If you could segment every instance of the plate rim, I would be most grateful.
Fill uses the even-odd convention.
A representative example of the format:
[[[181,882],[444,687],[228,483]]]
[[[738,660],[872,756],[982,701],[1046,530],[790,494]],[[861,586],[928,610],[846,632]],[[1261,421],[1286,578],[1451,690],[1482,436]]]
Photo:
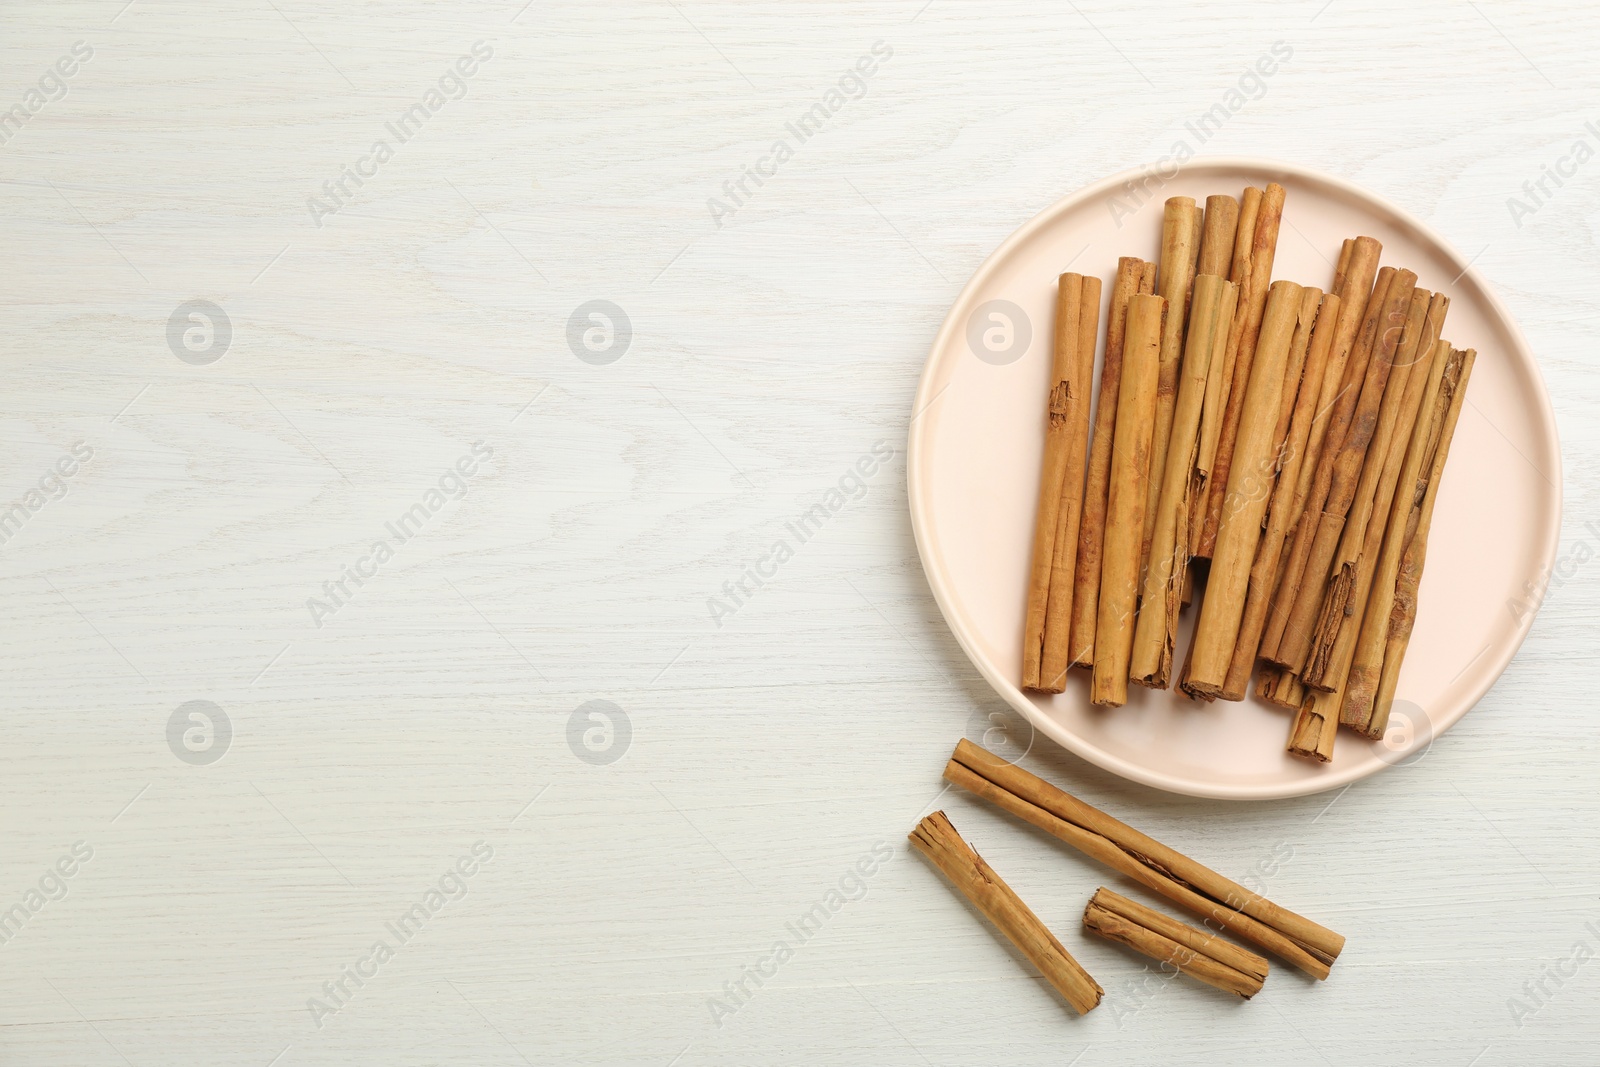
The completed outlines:
[[[939,568],[930,561],[930,507],[924,495],[925,431],[918,427],[918,419],[939,396],[930,396],[938,353],[946,349],[961,328],[956,316],[1014,249],[1079,204],[1157,172],[1147,163],[1111,175],[1066,194],[1019,226],[984,259],[953,301],[931,345],[920,375],[907,432],[906,475],[908,506],[920,564],[944,620],[967,657],[994,691],[1041,733],[1074,754],[1123,778],[1176,794],[1223,800],[1266,800],[1311,795],[1361,780],[1395,764],[1359,765],[1285,784],[1225,786],[1194,782],[1136,764],[1089,743],[1046,716],[1012,682],[976,651],[976,640],[953,607],[952,595]],[[1553,499],[1545,516],[1545,542],[1537,560],[1540,573],[1549,573],[1559,547],[1564,499],[1563,460],[1554,412],[1542,371],[1518,323],[1495,290],[1473,265],[1433,228],[1390,200],[1343,178],[1303,165],[1266,157],[1229,155],[1196,157],[1173,175],[1201,170],[1245,173],[1273,172],[1329,187],[1359,201],[1376,206],[1429,240],[1460,272],[1455,281],[1468,278],[1484,296],[1489,310],[1511,337],[1511,353],[1531,374],[1547,450],[1555,459]],[[1456,711],[1431,724],[1434,742],[1478,703],[1497,682],[1527,638],[1542,603],[1526,616],[1520,631],[1494,659]]]

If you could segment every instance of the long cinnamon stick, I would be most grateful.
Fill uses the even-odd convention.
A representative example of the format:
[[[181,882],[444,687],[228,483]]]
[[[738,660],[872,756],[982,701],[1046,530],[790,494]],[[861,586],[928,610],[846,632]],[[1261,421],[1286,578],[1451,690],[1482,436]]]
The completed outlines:
[[[1427,486],[1425,469],[1431,468],[1430,444],[1437,446],[1439,432],[1447,416],[1460,368],[1460,361],[1451,362],[1454,351],[1447,341],[1437,340],[1427,374],[1427,380],[1384,525],[1377,561],[1370,579],[1368,602],[1346,683],[1345,701],[1340,711],[1341,724],[1368,734],[1373,710],[1373,700],[1380,679],[1400,565],[1409,532],[1415,529],[1412,521],[1418,502],[1417,485]],[[1373,515],[1374,528],[1380,519]]]
[[[1303,291],[1300,318],[1293,349],[1306,352],[1297,388],[1292,395],[1286,381],[1285,396],[1290,402],[1290,422],[1281,441],[1278,478],[1248,581],[1248,592],[1232,659],[1220,697],[1230,700],[1244,699],[1272,596],[1280,576],[1283,551],[1291,530],[1295,500],[1306,463],[1315,461],[1308,453],[1308,442],[1328,365],[1340,304],[1339,296],[1308,287]]]
[[[1144,571],[1144,584],[1130,663],[1130,680],[1141,685],[1164,689],[1169,683],[1173,647],[1182,605],[1183,580],[1187,574],[1188,499],[1193,481],[1193,466],[1210,358],[1219,326],[1226,330],[1235,293],[1232,284],[1216,276],[1202,275],[1195,279],[1191,318],[1169,444],[1150,551]]]
[[[1332,457],[1330,488],[1318,519],[1307,563],[1278,651],[1277,662],[1302,673],[1309,653],[1313,632],[1347,513],[1355,496],[1361,468],[1378,422],[1378,412],[1393,363],[1394,354],[1405,324],[1416,277],[1410,270],[1396,270],[1386,291],[1379,319],[1382,325],[1375,338],[1358,399],[1346,433]]]
[[[1262,198],[1262,190],[1246,186],[1240,203],[1228,276],[1238,292],[1233,319],[1225,333],[1220,334],[1221,352],[1213,357],[1202,419],[1201,442],[1197,467],[1203,476],[1204,493],[1191,500],[1191,528],[1189,538],[1191,553],[1199,543],[1206,524],[1211,486],[1217,482],[1215,462],[1227,410],[1239,345],[1247,317],[1240,312],[1249,284],[1254,236]],[[1211,254],[1220,257],[1220,251]]]
[[[1101,572],[1101,559],[1114,430],[1119,393],[1128,301],[1139,289],[1145,263],[1136,257],[1121,257],[1107,310],[1105,349],[1087,473],[1074,579],[1071,619],[1068,638],[1069,666],[1092,667]]]
[[[1476,356],[1475,350],[1469,348],[1463,352],[1447,418],[1439,436],[1426,489],[1400,563],[1382,670],[1371,717],[1365,732],[1372,737],[1382,737],[1385,732],[1397,685],[1398,678],[1416,617],[1418,589],[1426,559],[1427,542],[1441,478]]]
[[[1369,321],[1374,333],[1393,270],[1377,271],[1381,246],[1374,238],[1356,237],[1341,279],[1336,277],[1336,294],[1341,298],[1332,349],[1307,447],[1308,463],[1301,468],[1301,481],[1292,505],[1290,549],[1273,597],[1258,655],[1268,663],[1281,664],[1279,646],[1310,555],[1317,520],[1331,484],[1333,455],[1341,443],[1354,410],[1371,343],[1366,330]]]
[[[1345,944],[1342,936],[1274,903],[965,739],[959,742],[943,774],[946,779],[1044,831],[1225,930],[1288,961],[1318,979],[1324,978]]]
[[[1081,277],[1081,294],[1076,343],[1073,400],[1069,404],[1068,443],[1049,581],[1039,690],[1059,693],[1064,689],[1068,663],[1073,591],[1085,487],[1085,464],[1089,440],[1089,393],[1093,375],[1101,281],[1096,276]]]
[[[914,847],[934,863],[958,891],[972,903],[1042,974],[1080,1016],[1099,1005],[1104,991],[1016,894],[960,836],[942,811],[936,811],[922,820],[908,837]]]
[[[1021,687],[1039,690],[1046,613],[1059,516],[1063,503],[1064,485],[1073,436],[1082,413],[1086,433],[1087,383],[1082,379],[1078,348],[1083,276],[1068,272],[1059,277],[1055,324],[1054,353],[1047,405],[1047,427],[1043,454],[1025,615]]]
[[[1389,379],[1378,412],[1378,420],[1343,527],[1300,680],[1310,688],[1332,688],[1324,678],[1329,655],[1340,629],[1351,624],[1370,591],[1369,582],[1383,535],[1382,523],[1386,520],[1423,395],[1427,385],[1434,352],[1449,302],[1447,297],[1414,288]]]
[[[1280,281],[1271,286],[1246,388],[1239,389],[1241,418],[1229,477],[1227,504],[1219,509],[1219,528],[1206,591],[1180,688],[1191,696],[1213,698],[1222,691],[1236,646],[1251,566],[1255,556],[1276,469],[1275,436],[1280,420],[1287,367],[1301,307],[1302,287],[1290,281]]]
[[[1198,930],[1101,886],[1085,908],[1084,927],[1109,940],[1116,941],[1204,983],[1248,999],[1261,990],[1270,968],[1266,959],[1223,940],[1216,932]]]
[[[1219,529],[1244,402],[1243,393],[1249,380],[1265,307],[1285,199],[1285,189],[1277,183],[1269,183],[1262,195],[1252,242],[1248,286],[1241,294],[1239,305],[1245,316],[1232,368],[1233,380],[1221,427],[1205,522],[1195,554],[1202,558],[1212,558]]]
[[[1141,546],[1141,568],[1149,558],[1176,403],[1195,260],[1201,236],[1196,205],[1192,198],[1179,196],[1166,200],[1158,277],[1161,295],[1166,302],[1160,345],[1158,378],[1144,524]]]
[[[1165,301],[1159,296],[1138,294],[1129,302],[1105,528],[1091,701],[1096,704],[1118,706],[1126,702],[1129,662],[1134,633],[1145,501],[1155,409],[1162,317]]]

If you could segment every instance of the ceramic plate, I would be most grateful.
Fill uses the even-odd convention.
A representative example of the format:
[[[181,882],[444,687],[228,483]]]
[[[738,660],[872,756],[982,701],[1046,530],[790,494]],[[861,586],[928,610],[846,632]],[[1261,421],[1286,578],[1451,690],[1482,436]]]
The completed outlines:
[[[1561,460],[1553,416],[1533,355],[1505,308],[1466,260],[1417,219],[1347,182],[1295,166],[1251,159],[1205,159],[1167,181],[1135,171],[1106,179],[1059,202],[1019,229],[980,267],[945,319],[925,367],[913,410],[908,449],[909,500],[920,557],[941,611],[967,654],[997,692],[1045,735],[1103,768],[1151,786],[1197,796],[1245,799],[1285,797],[1333,788],[1418,756],[1482,697],[1507,665],[1530,628],[1534,605],[1528,594],[1548,576],[1559,540]],[[1100,276],[1109,295],[1118,255],[1157,259],[1163,200],[1176,195],[1232,194],[1273,180],[1288,193],[1272,276],[1328,289],[1343,238],[1366,233],[1383,242],[1382,264],[1409,267],[1424,287],[1452,297],[1444,335],[1458,347],[1476,347],[1478,356],[1436,507],[1414,633],[1399,681],[1389,735],[1374,743],[1341,729],[1332,763],[1320,766],[1285,753],[1290,713],[1260,701],[1196,703],[1172,691],[1131,687],[1127,706],[1105,710],[1088,704],[1086,672],[1074,671],[1062,695],[1025,694],[1018,688],[1024,603],[1042,450],[1056,277],[1067,269]],[[1196,610],[1185,612],[1174,661],[1181,666]]]

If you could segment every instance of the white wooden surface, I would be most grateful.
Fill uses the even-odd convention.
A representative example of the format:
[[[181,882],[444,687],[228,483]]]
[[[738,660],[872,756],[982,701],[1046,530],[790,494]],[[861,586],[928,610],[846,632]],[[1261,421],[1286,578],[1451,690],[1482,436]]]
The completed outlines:
[[[1533,214],[1514,220],[1506,202],[1599,122],[1589,20],[1565,5],[1332,2],[1183,6],[898,0],[860,3],[368,3],[69,0],[0,10],[0,106],[11,108],[80,40],[94,53],[0,150],[5,259],[2,500],[21,500],[79,440],[94,453],[0,548],[6,655],[0,659],[0,909],[21,903],[77,841],[93,856],[0,947],[0,1062],[8,1064],[1131,1064],[1589,1064],[1597,1060],[1600,924],[1591,663],[1600,595],[1593,423],[1600,163],[1586,162]],[[1122,880],[939,783],[950,745],[1002,710],[951,642],[924,584],[906,521],[902,453],[718,626],[707,606],[880,440],[901,447],[922,355],[963,279],[1016,224],[1087,180],[1158,158],[1278,40],[1294,53],[1201,151],[1282,156],[1354,179],[1433,223],[1500,288],[1541,357],[1564,436],[1567,571],[1507,676],[1424,760],[1334,794],[1256,807],[1195,801],[1132,786],[1040,743],[1026,765],[1349,936],[1332,981],[1318,986],[1280,968],[1251,1004],[1151,974],[1128,952],[1083,938],[1077,916],[1094,887]],[[1076,1020],[902,842],[936,799],[1108,989],[1103,1009]],[[320,628],[306,606],[480,440],[493,457]],[[319,228],[306,206],[481,39],[494,55]],[[706,207],[879,40],[893,55],[719,227]],[[634,334],[620,361],[591,366],[568,348],[567,317],[594,298],[624,307]],[[198,298],[225,309],[232,345],[208,367],[180,361],[166,341],[173,309]],[[194,766],[168,747],[168,718],[192,699],[222,707],[234,732],[222,759]],[[404,945],[387,928],[481,841],[494,856]],[[572,713],[597,698],[623,709],[632,735],[613,763],[590,762]],[[787,930],[881,842],[894,852],[804,945]],[[319,1028],[306,1003],[382,939],[395,953]],[[794,955],[720,1021],[710,1006],[781,940]]]

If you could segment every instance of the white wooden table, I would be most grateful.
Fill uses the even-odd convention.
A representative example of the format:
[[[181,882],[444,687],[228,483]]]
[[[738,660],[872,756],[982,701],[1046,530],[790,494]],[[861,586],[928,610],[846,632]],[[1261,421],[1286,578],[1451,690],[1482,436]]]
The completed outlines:
[[[5,251],[3,505],[19,504],[0,549],[6,655],[0,661],[0,909],[0,1044],[3,1064],[682,1064],[1593,1064],[1600,1035],[1600,893],[1592,665],[1600,600],[1594,423],[1600,163],[1569,161],[1535,206],[1522,190],[1584,142],[1600,148],[1591,21],[1564,4],[1307,2],[1167,8],[1094,2],[617,3],[67,0],[3,8],[0,161]],[[1025,764],[1350,938],[1329,983],[1280,971],[1248,1005],[1158,974],[1077,927],[1083,900],[1116,877],[939,782],[952,742],[1002,710],[949,637],[923,581],[906,518],[903,444],[914,381],[944,310],[985,254],[1034,212],[1093,178],[1165,156],[1183,138],[1205,153],[1270,155],[1320,166],[1391,198],[1437,227],[1499,287],[1539,354],[1564,434],[1567,568],[1507,676],[1423,761],[1333,794],[1261,806],[1194,801],[1129,785],[1040,742]],[[1077,1020],[903,842],[936,799],[1108,989],[1104,1008]],[[787,529],[880,442],[897,451],[802,545]],[[1200,145],[1188,128],[1278,42],[1292,53]],[[803,941],[790,925],[841,890]]]

